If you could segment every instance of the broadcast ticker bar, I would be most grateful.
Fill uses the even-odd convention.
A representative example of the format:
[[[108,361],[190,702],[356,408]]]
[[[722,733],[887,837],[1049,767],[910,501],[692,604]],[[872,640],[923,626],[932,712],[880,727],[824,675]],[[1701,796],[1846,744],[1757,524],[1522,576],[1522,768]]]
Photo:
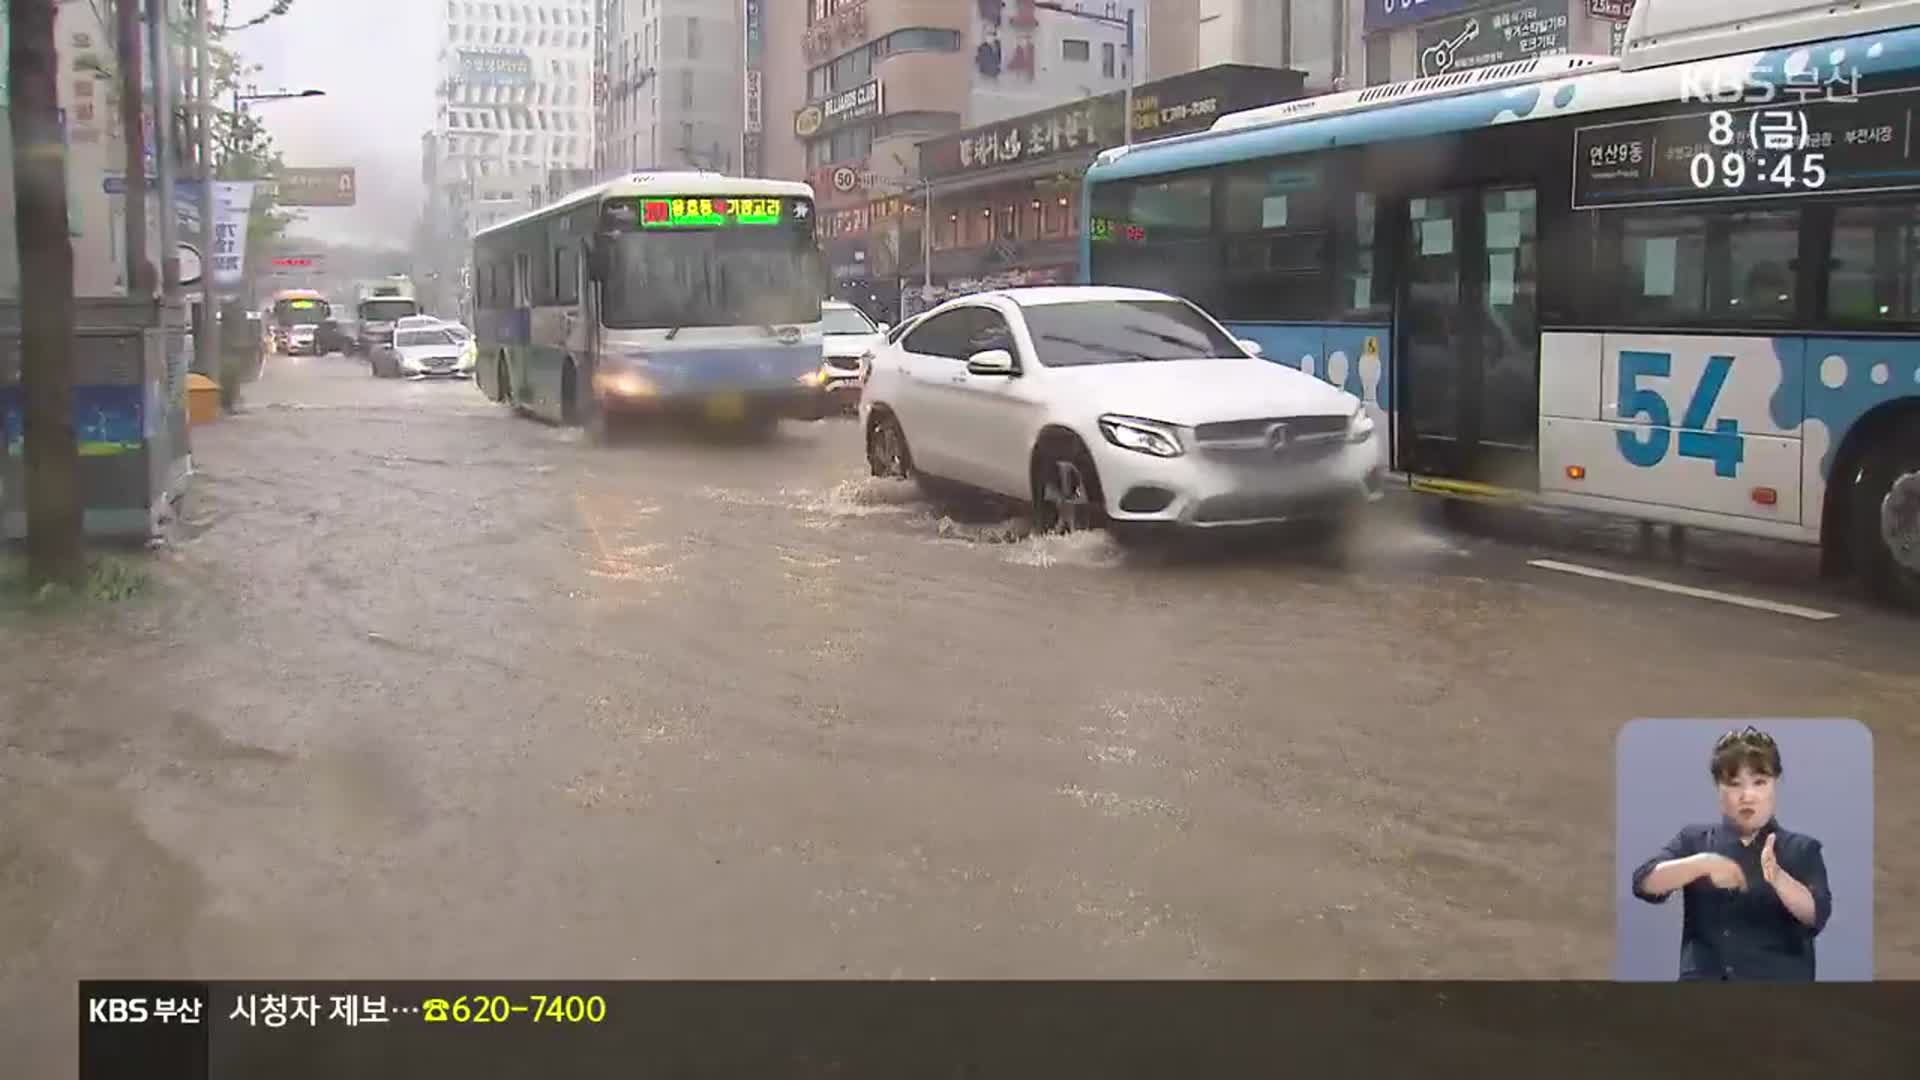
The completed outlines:
[[[1752,1077],[1908,1077],[1920,1054],[1920,983],[1670,985],[1580,982],[418,982],[84,982],[79,991],[80,1080],[416,1080],[427,1077],[528,1077],[544,1080],[597,1077],[1012,1077],[1371,1077],[1504,1076],[1694,1078],[1725,1066]]]

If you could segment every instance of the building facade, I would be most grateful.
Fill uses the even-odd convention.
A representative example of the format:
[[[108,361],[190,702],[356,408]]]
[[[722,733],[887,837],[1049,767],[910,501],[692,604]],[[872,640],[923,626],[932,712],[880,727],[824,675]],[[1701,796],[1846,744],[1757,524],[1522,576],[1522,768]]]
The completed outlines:
[[[600,0],[602,30],[596,91],[603,140],[593,165],[601,177],[648,169],[705,168],[734,173],[743,172],[744,23],[749,12],[740,0],[716,4],[687,0]],[[762,0],[746,0],[756,16]]]
[[[1061,12],[1024,0],[747,0],[759,23],[758,76],[759,151],[766,175],[807,180],[814,186],[826,221],[837,212],[868,213],[871,207],[916,202],[920,144],[962,130],[1108,94],[1146,77],[1154,52],[1154,28],[1176,4],[1162,0],[1063,0]],[[856,247],[856,261],[835,263],[845,291],[858,294],[869,278],[891,287],[899,255],[887,248]],[[1127,49],[1128,16],[1133,22],[1133,51]]]
[[[422,177],[428,192],[415,255],[429,305],[439,310],[462,310],[466,262],[473,232],[530,209],[547,197],[555,176],[582,175],[594,164],[593,79],[597,0],[540,0],[536,3],[498,3],[469,0],[435,0],[441,4],[436,124],[422,139]]]

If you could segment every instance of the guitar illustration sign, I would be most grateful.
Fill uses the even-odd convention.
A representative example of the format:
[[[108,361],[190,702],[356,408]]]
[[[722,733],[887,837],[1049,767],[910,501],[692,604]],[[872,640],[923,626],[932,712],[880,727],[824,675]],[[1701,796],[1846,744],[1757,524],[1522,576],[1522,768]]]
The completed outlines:
[[[1456,54],[1461,48],[1479,37],[1480,25],[1477,18],[1468,18],[1456,36],[1442,39],[1421,49],[1420,72],[1422,77],[1444,74],[1453,70]]]
[[[1442,19],[1419,26],[1415,32],[1420,77],[1430,77],[1567,52],[1569,33],[1568,0],[1529,0],[1454,18]]]

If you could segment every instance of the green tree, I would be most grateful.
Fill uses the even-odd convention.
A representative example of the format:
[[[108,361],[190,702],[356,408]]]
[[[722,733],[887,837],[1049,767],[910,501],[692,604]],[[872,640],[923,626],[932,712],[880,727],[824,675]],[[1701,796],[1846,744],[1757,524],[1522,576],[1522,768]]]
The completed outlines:
[[[225,180],[266,180],[276,175],[285,163],[268,132],[238,98],[254,89],[253,80],[264,68],[245,59],[235,35],[288,13],[294,0],[275,0],[260,14],[235,22],[229,0],[220,0],[210,43],[210,128],[215,178]],[[249,219],[245,265],[249,287],[258,274],[261,261],[299,216],[279,205],[268,184],[257,188]],[[175,23],[174,32],[192,41],[196,11],[190,2],[184,16]],[[189,122],[194,115],[194,102],[182,101],[177,108],[181,119]]]

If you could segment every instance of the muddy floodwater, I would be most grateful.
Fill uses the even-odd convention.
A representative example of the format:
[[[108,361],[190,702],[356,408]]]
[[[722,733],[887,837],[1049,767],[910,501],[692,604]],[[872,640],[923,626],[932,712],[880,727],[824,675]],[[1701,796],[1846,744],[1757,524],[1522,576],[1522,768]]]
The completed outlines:
[[[1917,626],[1810,589],[1799,550],[1706,552],[1689,567],[1635,562],[1608,532],[1530,523],[1481,533],[1444,529],[1409,498],[1392,500],[1350,551],[1232,543],[1134,554],[1094,536],[1033,538],[1003,506],[930,502],[909,484],[867,479],[854,421],[790,424],[767,443],[645,433],[613,448],[505,413],[468,385],[386,381],[339,356],[276,362],[239,416],[194,433],[198,477],[146,600],[70,618],[0,622],[0,1057],[14,1076],[71,1075],[73,980],[81,976],[1608,977],[1614,924],[1612,744],[1636,716],[1854,716],[1876,732],[1879,974],[1920,978],[1920,853],[1899,839],[1920,826]],[[1544,554],[1795,597],[1840,615],[1813,622],[1547,572],[1526,565]]]

